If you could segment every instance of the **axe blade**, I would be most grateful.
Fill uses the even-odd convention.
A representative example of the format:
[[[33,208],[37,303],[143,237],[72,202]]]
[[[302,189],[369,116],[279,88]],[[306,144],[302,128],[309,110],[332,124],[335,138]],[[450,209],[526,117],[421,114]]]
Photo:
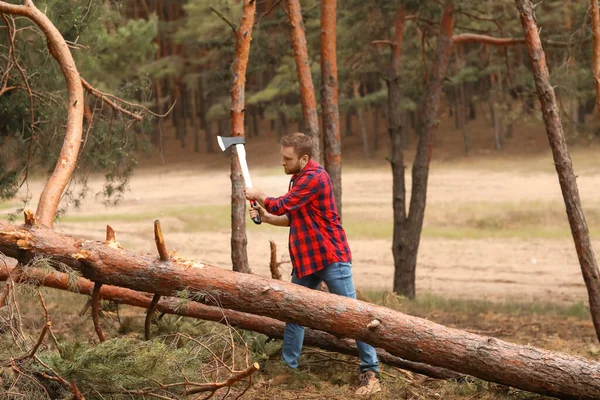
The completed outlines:
[[[233,145],[241,144],[243,145],[245,144],[245,140],[243,136],[227,137],[217,136],[217,140],[220,147],[222,151],[224,151],[229,147]]]

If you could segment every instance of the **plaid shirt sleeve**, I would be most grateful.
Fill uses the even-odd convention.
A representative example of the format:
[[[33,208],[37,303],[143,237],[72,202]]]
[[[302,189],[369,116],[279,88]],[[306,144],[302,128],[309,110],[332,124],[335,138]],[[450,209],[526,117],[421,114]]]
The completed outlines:
[[[283,196],[277,198],[269,197],[264,200],[265,209],[270,213],[276,215],[283,215],[302,207],[312,200],[318,193],[320,185],[319,178],[312,173],[308,173],[299,177],[290,191]]]

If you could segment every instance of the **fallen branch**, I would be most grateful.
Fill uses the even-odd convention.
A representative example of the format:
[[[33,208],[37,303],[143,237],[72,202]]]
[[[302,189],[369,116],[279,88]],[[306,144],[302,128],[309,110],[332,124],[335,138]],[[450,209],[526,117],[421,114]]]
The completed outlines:
[[[156,304],[156,309],[163,313],[172,314],[217,322],[230,326],[260,333],[272,338],[283,339],[285,323],[275,319],[206,305],[171,297],[164,297]],[[70,278],[67,274],[30,267],[19,278],[18,282],[44,286],[69,291],[75,291],[80,294],[91,295],[95,284],[84,278],[78,278],[74,285],[70,282]],[[385,364],[421,374],[437,379],[464,379],[464,375],[445,369],[406,360],[392,355],[382,349],[377,349],[379,360]],[[304,343],[309,346],[318,347],[322,349],[347,355],[358,356],[358,351],[354,340],[338,338],[328,333],[308,328],[305,331]],[[128,289],[111,286],[103,286],[100,291],[101,299],[143,308],[149,308],[152,295],[148,293],[143,293]],[[0,270],[0,281],[7,280],[10,270],[6,271]]]
[[[313,290],[289,283],[231,271],[187,260],[172,259],[169,264],[158,262],[155,256],[110,247],[103,243],[77,239],[59,234],[49,229],[19,227],[0,220],[0,252],[21,261],[36,255],[42,255],[74,268],[89,280],[167,296],[176,296],[186,291],[196,299],[205,303],[270,317],[326,331],[339,336],[355,338],[406,359],[449,369],[490,381],[542,394],[568,399],[590,400],[600,398],[600,364],[589,359],[527,346],[521,346],[494,338],[481,336],[443,326],[424,319],[414,317],[377,305]],[[368,329],[367,324],[375,319],[382,323],[376,329]]]
[[[233,373],[227,380],[220,382],[211,383],[203,384],[195,384],[195,387],[190,389],[185,392],[185,395],[195,394],[209,391],[213,392],[224,387],[229,387],[243,379],[247,378],[255,372],[259,370],[259,364],[255,362],[244,370]]]

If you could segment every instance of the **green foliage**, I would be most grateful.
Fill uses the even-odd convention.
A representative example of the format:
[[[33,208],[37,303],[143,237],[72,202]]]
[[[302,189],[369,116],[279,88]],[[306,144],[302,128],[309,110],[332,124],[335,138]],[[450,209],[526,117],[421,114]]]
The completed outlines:
[[[121,337],[107,340],[97,345],[91,345],[80,342],[67,342],[62,345],[62,356],[57,353],[52,353],[42,356],[47,363],[67,380],[77,382],[80,388],[95,388],[100,392],[118,392],[122,389],[133,389],[154,386],[157,381],[164,384],[173,383],[181,379],[179,372],[198,370],[202,368],[202,356],[191,360],[189,349],[174,347],[158,340],[148,341],[141,341],[133,338]],[[181,363],[185,358],[186,364]]]
[[[21,76],[14,66],[9,72],[8,86],[21,86],[0,97],[0,137],[2,152],[0,159],[0,198],[9,199],[15,196],[18,187],[29,173],[52,171],[60,152],[65,131],[67,96],[67,90],[61,70],[49,52],[45,40],[38,40],[42,33],[25,18],[16,19],[16,25],[20,30],[15,39],[15,53],[33,91],[33,117],[29,97],[25,90]],[[121,18],[118,4],[111,8],[98,1],[89,2],[48,0],[36,3],[48,16],[67,41],[73,43],[71,50],[81,76],[99,90],[133,102],[148,104],[150,91],[148,72],[144,72],[144,65],[154,58],[156,47],[153,42],[157,29],[157,19],[130,21]],[[93,116],[93,122],[89,127],[85,121],[82,147],[73,182],[82,184],[72,186],[63,203],[63,211],[70,204],[76,206],[88,191],[85,183],[90,172],[104,172],[107,177],[104,194],[110,202],[118,201],[118,196],[124,189],[141,146],[147,140],[144,135],[148,122],[133,126],[127,118],[109,111],[109,107],[89,94],[85,100]],[[6,35],[0,35],[0,50],[8,49],[8,41]],[[5,28],[3,20],[0,27]]]

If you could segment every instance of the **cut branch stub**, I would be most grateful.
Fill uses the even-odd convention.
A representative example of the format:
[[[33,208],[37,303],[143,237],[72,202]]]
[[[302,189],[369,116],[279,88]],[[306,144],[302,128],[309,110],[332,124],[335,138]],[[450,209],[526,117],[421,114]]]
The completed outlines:
[[[114,243],[116,240],[115,232],[112,228],[111,226],[107,225],[106,228],[106,240],[107,244],[110,243]]]
[[[168,261],[169,257],[165,244],[159,219],[154,222],[154,228],[155,240],[157,248],[161,261]]]
[[[29,227],[33,227],[36,226],[37,222],[34,213],[30,210],[28,209],[24,211],[24,221],[25,225]]]

